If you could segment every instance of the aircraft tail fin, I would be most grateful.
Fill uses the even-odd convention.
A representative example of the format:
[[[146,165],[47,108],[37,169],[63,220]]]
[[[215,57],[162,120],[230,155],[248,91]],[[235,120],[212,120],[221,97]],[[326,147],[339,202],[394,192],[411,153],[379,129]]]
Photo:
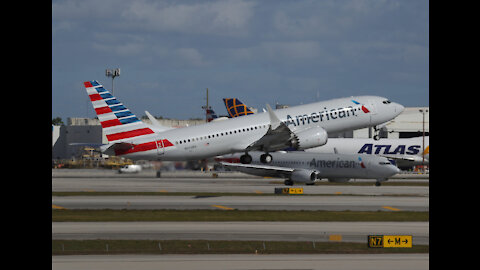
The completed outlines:
[[[254,114],[251,110],[238,99],[236,98],[224,98],[223,100],[225,104],[228,114],[229,114],[229,118],[232,118],[240,116]]]
[[[97,115],[109,143],[125,141],[127,139],[145,135],[154,134],[154,131],[139,119],[116,98],[100,84],[96,81],[86,81],[84,85],[91,101],[93,107]]]
[[[214,111],[209,105],[209,108],[206,109],[207,121],[210,122],[215,119],[218,118],[218,117]]]

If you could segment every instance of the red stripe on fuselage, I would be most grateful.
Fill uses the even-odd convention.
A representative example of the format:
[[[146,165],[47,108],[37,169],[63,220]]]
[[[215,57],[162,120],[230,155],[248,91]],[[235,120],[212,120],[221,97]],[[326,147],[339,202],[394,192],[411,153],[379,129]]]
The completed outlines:
[[[141,129],[133,130],[107,135],[106,136],[108,140],[109,141],[113,141],[128,138],[144,135],[151,134],[155,133],[149,128],[143,128]]]
[[[162,143],[159,142],[161,141],[152,141],[154,142],[149,142],[135,145],[131,148],[126,150],[115,150],[115,155],[119,156],[120,155],[130,154],[133,153],[146,151],[153,150],[157,149],[157,145],[158,143],[158,148],[162,148]],[[164,147],[174,146],[171,142],[166,139],[164,139],[163,141],[162,139],[163,144],[163,148]]]
[[[93,87],[91,83],[92,82],[84,82],[84,86],[87,88],[89,87]]]

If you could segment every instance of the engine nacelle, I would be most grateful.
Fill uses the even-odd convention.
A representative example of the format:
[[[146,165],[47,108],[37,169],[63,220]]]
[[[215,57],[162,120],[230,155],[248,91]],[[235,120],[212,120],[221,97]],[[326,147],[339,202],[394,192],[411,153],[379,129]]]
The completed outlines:
[[[300,169],[298,170],[294,170],[291,175],[290,178],[291,180],[295,182],[310,183],[314,182],[317,178],[318,174],[319,173],[313,170]]]
[[[329,183],[330,182],[343,183],[350,181],[350,178],[328,178]]]
[[[299,150],[303,150],[309,148],[321,146],[327,143],[328,138],[328,134],[323,128],[319,127],[313,127],[308,129],[297,132],[295,132],[295,137],[291,141],[292,147],[293,147]]]

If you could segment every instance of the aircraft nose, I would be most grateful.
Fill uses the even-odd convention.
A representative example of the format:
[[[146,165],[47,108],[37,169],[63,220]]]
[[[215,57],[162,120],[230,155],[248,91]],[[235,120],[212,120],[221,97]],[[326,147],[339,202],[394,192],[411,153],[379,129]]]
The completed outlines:
[[[401,170],[397,167],[393,165],[389,167],[391,167],[392,176],[393,175],[398,174],[400,171]]]
[[[399,114],[403,112],[405,108],[404,106],[398,103],[395,103],[393,104],[395,108],[395,112]]]

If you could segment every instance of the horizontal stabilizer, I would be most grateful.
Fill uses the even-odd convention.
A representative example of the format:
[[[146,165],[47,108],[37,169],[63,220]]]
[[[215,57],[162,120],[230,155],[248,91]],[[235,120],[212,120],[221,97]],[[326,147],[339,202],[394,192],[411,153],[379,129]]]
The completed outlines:
[[[116,153],[117,152],[122,151],[122,152],[130,149],[134,147],[136,145],[129,143],[121,142],[119,143],[115,143],[102,146],[101,149],[102,152],[108,155],[115,155]]]

